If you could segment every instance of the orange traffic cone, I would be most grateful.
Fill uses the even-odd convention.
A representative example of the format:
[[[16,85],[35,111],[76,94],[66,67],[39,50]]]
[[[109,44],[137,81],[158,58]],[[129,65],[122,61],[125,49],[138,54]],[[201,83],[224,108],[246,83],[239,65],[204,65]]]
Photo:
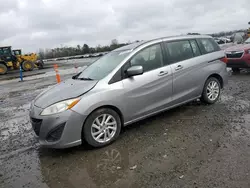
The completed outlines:
[[[58,69],[58,65],[56,64],[54,64],[54,69],[56,73],[56,77],[57,83],[60,83],[61,81]]]

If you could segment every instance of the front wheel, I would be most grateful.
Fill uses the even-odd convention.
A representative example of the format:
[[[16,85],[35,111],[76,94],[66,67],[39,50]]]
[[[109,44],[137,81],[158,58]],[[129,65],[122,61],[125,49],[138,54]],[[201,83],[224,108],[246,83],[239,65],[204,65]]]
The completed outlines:
[[[22,69],[25,71],[32,71],[34,68],[34,63],[30,61],[24,61],[22,64]]]
[[[8,69],[6,65],[1,63],[0,66],[0,75],[3,75],[7,73]]]
[[[94,147],[100,147],[105,146],[109,144],[118,138],[119,135],[121,130],[121,120],[119,116],[114,110],[107,108],[103,108],[95,111],[87,118],[83,128],[83,134],[84,138],[88,144]]]
[[[37,63],[38,70],[39,69],[43,69],[44,67],[44,62],[41,60],[40,59]]]
[[[212,77],[208,79],[205,84],[204,87],[201,99],[202,101],[208,104],[212,104],[216,102],[219,98],[221,93],[221,85],[218,79],[214,77]]]

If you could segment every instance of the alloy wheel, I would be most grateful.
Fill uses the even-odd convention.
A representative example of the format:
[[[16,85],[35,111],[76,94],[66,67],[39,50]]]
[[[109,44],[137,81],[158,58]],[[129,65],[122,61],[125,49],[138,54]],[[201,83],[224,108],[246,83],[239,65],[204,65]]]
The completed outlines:
[[[212,101],[216,100],[218,98],[220,90],[219,85],[216,81],[212,80],[207,86],[207,95],[208,99],[210,99]]]
[[[117,124],[116,120],[112,115],[108,114],[103,114],[99,116],[93,121],[91,128],[91,134],[94,140],[100,143],[105,143],[111,140],[114,136],[116,132],[117,128]]]

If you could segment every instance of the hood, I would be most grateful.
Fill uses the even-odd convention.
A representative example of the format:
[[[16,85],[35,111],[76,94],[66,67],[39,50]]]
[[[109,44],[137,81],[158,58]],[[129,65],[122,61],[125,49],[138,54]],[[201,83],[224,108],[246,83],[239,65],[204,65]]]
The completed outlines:
[[[239,51],[247,49],[250,49],[250,44],[237,44],[239,45],[235,45],[230,47],[225,50],[227,51]]]
[[[35,98],[34,103],[34,105],[41,108],[45,108],[57,102],[73,98],[78,97],[86,93],[92,89],[96,85],[98,81],[94,80],[92,81],[76,80],[70,79],[56,85],[53,87],[43,92]]]

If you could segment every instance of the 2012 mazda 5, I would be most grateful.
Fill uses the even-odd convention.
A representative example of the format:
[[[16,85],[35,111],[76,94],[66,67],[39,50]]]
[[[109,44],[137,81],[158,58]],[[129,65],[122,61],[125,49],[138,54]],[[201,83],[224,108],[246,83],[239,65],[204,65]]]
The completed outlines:
[[[148,41],[143,41],[122,47],[110,52],[97,60],[80,73],[67,80],[56,85],[37,96],[31,105],[30,116],[32,126],[42,146],[54,148],[65,148],[75,146],[85,142],[94,147],[101,147],[111,143],[118,138],[122,127],[132,123],[163,111],[200,98],[204,103],[213,104],[220,98],[221,90],[227,83],[227,75],[225,54],[210,36],[196,35],[198,36],[190,35],[187,36],[181,36],[161,38]]]

